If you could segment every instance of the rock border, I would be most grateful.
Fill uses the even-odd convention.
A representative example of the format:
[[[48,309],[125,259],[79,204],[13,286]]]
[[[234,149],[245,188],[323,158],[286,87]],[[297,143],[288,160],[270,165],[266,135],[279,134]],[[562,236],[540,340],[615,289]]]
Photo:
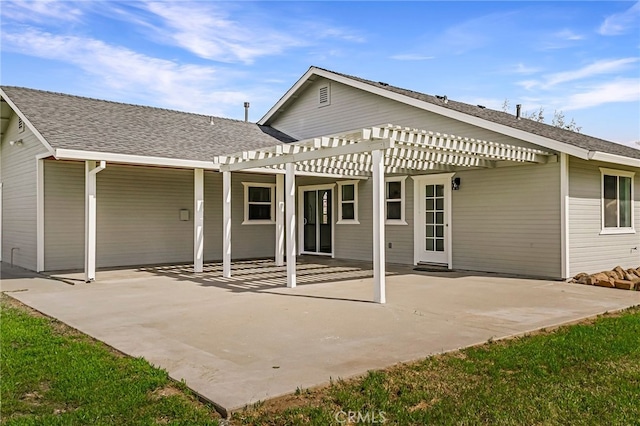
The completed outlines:
[[[609,288],[614,288],[626,290],[636,290],[640,291],[640,267],[636,268],[623,269],[623,268],[617,265],[614,269],[600,272],[595,274],[579,273],[568,282],[586,285],[592,285]]]

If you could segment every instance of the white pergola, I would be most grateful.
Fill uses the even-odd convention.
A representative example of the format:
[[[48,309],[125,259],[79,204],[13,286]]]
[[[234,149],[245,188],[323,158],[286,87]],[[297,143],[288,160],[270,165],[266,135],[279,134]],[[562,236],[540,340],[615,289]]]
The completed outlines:
[[[225,277],[231,277],[231,173],[238,171],[276,172],[276,264],[282,266],[285,258],[285,230],[286,245],[287,287],[296,287],[296,231],[295,184],[296,173],[365,178],[372,177],[373,189],[373,239],[374,302],[385,303],[385,174],[415,174],[442,171],[454,171],[460,168],[490,168],[497,167],[506,162],[531,163],[546,163],[556,158],[551,153],[535,149],[409,128],[389,124],[365,128],[355,131],[229,155],[216,157],[214,163],[219,164],[223,177],[223,273]],[[202,247],[202,241],[195,238],[195,271],[202,271],[202,259],[197,257],[198,247]]]

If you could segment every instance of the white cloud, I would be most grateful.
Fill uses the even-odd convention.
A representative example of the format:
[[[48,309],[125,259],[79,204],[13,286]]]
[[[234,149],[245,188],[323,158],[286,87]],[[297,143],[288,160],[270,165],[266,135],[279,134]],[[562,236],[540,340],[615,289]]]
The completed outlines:
[[[522,63],[518,63],[510,69],[509,68],[508,72],[517,74],[521,74],[525,75],[529,74],[533,74],[537,73],[541,71],[541,69],[536,67],[527,66]]]
[[[403,61],[419,61],[435,59],[435,57],[434,56],[430,56],[418,54],[398,54],[390,57],[391,59]]]
[[[626,78],[623,78],[612,81],[603,83],[589,87],[587,91],[569,96],[566,105],[560,109],[564,110],[574,110],[587,108],[609,103],[622,102],[640,102],[640,85],[637,79]]]
[[[611,36],[620,35],[628,32],[629,31],[637,31],[640,24],[640,2],[638,2],[624,12],[611,15],[605,18],[598,31],[600,35]]]
[[[211,67],[189,64],[181,64],[174,61],[147,56],[123,47],[111,45],[96,39],[57,35],[33,29],[29,29],[18,34],[2,33],[3,46],[17,52],[37,57],[66,62],[78,67],[88,74],[98,79],[101,90],[111,99],[119,97],[143,99],[157,105],[173,108],[219,115],[227,104],[240,105],[242,101],[249,99],[246,93],[239,91],[220,91],[220,78],[217,70]]]
[[[538,87],[544,89],[549,89],[559,84],[584,79],[598,75],[609,74],[620,72],[626,69],[631,65],[640,61],[640,58],[621,58],[623,59],[601,60],[575,70],[556,73],[545,76],[543,80],[527,80],[516,83],[528,90]]]
[[[41,0],[37,1],[3,1],[1,12],[3,21],[11,20],[19,22],[58,23],[73,21],[77,21],[82,17],[83,13],[80,9],[74,6],[72,2],[65,2],[53,0]]]
[[[585,39],[583,35],[577,34],[572,31],[568,29],[565,29],[561,31],[556,33],[555,36],[560,39],[574,41]]]

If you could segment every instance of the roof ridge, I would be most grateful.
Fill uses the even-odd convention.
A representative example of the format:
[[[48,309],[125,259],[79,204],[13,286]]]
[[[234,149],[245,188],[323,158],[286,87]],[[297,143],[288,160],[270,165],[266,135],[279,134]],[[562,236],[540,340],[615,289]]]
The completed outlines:
[[[143,108],[155,110],[195,116],[225,120],[233,122],[258,125],[254,122],[250,122],[239,119],[203,114],[184,111],[147,105],[129,103],[97,98],[88,96],[84,96],[49,90],[36,89],[20,86],[0,85],[3,90],[6,88],[12,89],[16,89],[49,94],[93,101],[103,103],[119,105],[139,108]]]

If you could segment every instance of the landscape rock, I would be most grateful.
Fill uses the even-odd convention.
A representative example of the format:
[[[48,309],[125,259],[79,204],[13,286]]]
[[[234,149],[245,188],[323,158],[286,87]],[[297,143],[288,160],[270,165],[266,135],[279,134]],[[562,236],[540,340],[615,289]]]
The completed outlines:
[[[625,279],[625,271],[622,267],[618,266],[617,266],[612,270],[617,273],[619,278],[621,279]]]
[[[635,285],[633,282],[626,280],[620,280],[620,279],[615,281],[615,287],[620,289],[629,290],[635,289]]]
[[[602,287],[611,288],[615,288],[615,284],[607,279],[608,280],[596,280],[595,284],[594,285]]]

